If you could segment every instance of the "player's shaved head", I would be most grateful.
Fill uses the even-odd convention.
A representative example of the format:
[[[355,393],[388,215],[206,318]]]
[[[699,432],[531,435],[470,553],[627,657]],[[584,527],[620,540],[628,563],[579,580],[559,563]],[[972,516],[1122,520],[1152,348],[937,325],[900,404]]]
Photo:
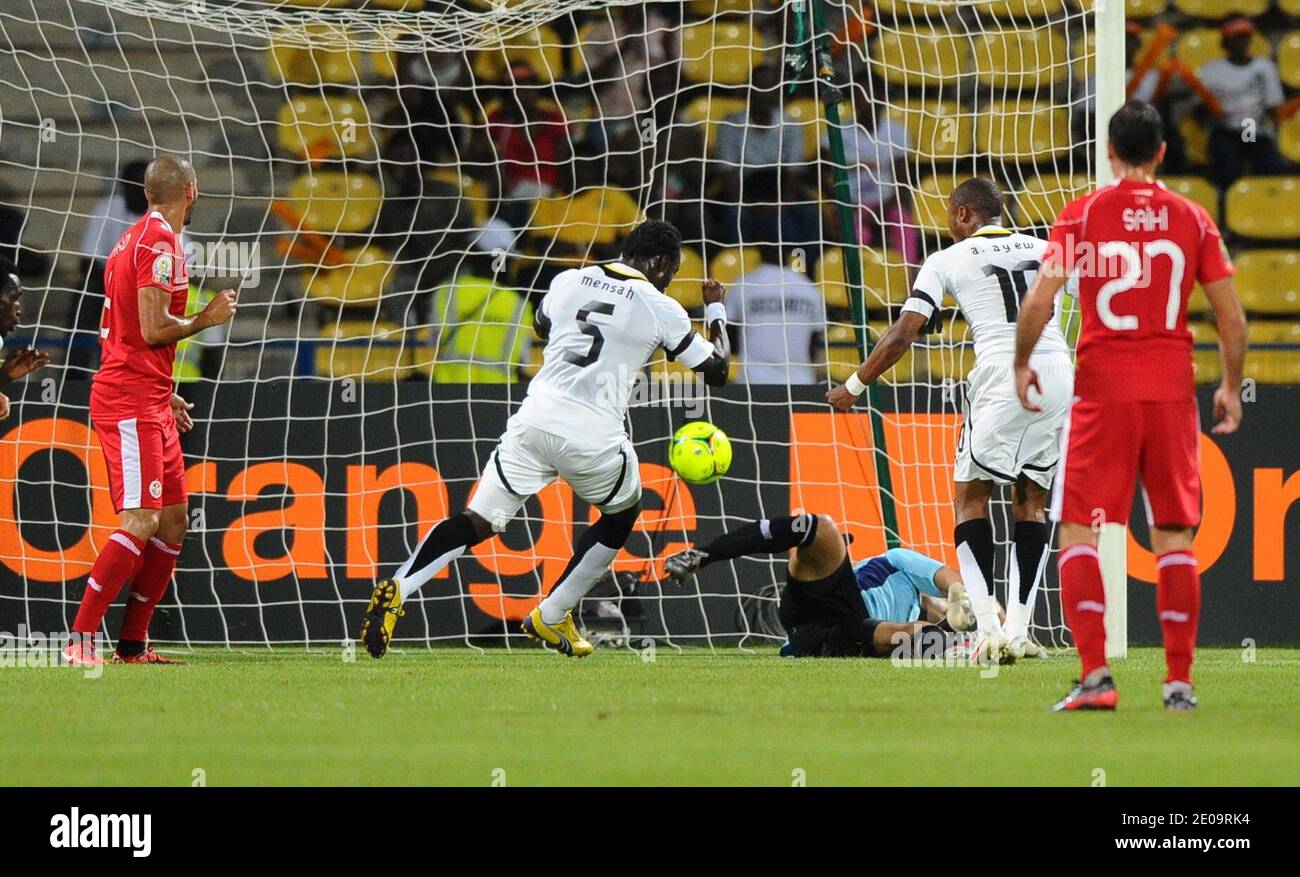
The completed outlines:
[[[151,161],[145,170],[144,185],[146,196],[151,204],[170,204],[185,199],[187,187],[196,184],[196,175],[193,167],[188,160],[169,154],[162,154]]]
[[[1004,205],[1002,192],[998,186],[990,180],[976,177],[966,180],[955,188],[950,197],[952,205],[956,207],[965,207],[986,221],[1000,220]]]

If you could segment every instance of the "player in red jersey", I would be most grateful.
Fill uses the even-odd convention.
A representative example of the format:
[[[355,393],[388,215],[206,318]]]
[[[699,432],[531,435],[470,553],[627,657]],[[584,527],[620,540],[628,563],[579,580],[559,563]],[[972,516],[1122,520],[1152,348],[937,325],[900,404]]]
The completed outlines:
[[[102,663],[92,642],[108,607],[128,580],[132,584],[114,660],[129,663],[168,663],[147,645],[147,629],[153,610],[169,584],[187,527],[185,471],[179,435],[190,428],[189,404],[172,392],[176,342],[231,319],[236,309],[234,290],[219,292],[200,313],[185,316],[189,282],[180,230],[189,221],[197,195],[196,174],[188,161],[165,154],[149,163],[145,179],[147,214],[121,237],[109,255],[105,271],[105,303],[100,335],[102,360],[90,393],[90,414],[106,460],[113,503],[120,516],[119,528],[109,537],[92,568],[64,657],[66,664]]]
[[[1075,385],[1052,502],[1052,515],[1059,523],[1061,599],[1082,663],[1080,680],[1054,710],[1115,709],[1118,697],[1105,660],[1104,596],[1094,527],[1103,522],[1127,523],[1136,481],[1141,477],[1153,549],[1158,556],[1157,606],[1165,644],[1167,673],[1162,692],[1167,710],[1191,710],[1196,704],[1190,676],[1199,613],[1200,587],[1192,545],[1193,529],[1200,523],[1199,414],[1194,389],[1191,335],[1187,326],[1187,302],[1194,283],[1200,282],[1215,313],[1224,377],[1214,396],[1215,434],[1235,432],[1242,417],[1241,390],[1246,341],[1245,318],[1232,281],[1233,269],[1214,221],[1202,207],[1163,188],[1154,175],[1166,152],[1160,117],[1151,105],[1135,100],[1122,107],[1109,121],[1108,153],[1116,181],[1066,206],[1053,226],[1043,267],[1020,307],[1014,365],[1017,391],[1023,405],[1033,410],[1038,377],[1029,366],[1030,353],[1052,311],[1053,298],[1071,273],[1078,276],[1082,322]]]

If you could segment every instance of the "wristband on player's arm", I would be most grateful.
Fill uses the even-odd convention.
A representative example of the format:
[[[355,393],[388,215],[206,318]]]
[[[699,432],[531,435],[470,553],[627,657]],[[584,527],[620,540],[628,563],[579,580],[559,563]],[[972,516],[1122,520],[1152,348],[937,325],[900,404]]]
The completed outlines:
[[[856,397],[861,396],[868,386],[860,380],[856,371],[847,378],[844,384],[846,390],[852,395]]]
[[[720,322],[725,326],[727,323],[727,316],[725,304],[721,302],[711,302],[706,306],[705,313],[705,324],[708,325],[715,321]]]

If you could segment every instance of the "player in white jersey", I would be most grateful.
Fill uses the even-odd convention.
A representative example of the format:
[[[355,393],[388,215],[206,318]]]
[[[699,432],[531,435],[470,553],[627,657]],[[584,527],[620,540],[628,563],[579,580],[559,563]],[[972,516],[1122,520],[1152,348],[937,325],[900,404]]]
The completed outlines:
[[[1046,500],[1058,459],[1061,436],[1073,391],[1073,367],[1070,349],[1055,319],[1049,323],[1033,352],[1033,364],[1042,377],[1041,411],[1031,412],[1019,407],[1012,376],[1018,304],[1035,277],[1047,245],[1044,240],[1002,228],[1003,198],[996,184],[974,177],[954,189],[948,204],[948,228],[956,243],[926,259],[900,315],[855,374],[828,393],[828,399],[838,410],[848,410],[869,383],[895,364],[927,325],[932,325],[945,294],[954,297],[974,336],[976,363],[968,376],[965,415],[954,468],[955,543],[962,577],[977,618],[980,640],[975,655],[978,660],[1008,662],[1034,650],[1027,633],[1045,563],[1050,532],[1045,516]],[[987,508],[996,484],[1010,485],[1015,526],[1009,566],[1009,590],[1005,624],[999,624],[997,603],[993,595],[994,535]]]
[[[548,596],[524,619],[523,631],[570,657],[590,655],[594,647],[578,633],[570,613],[607,570],[630,535],[640,511],[641,486],[637,456],[624,428],[629,396],[640,371],[657,349],[701,374],[708,386],[724,386],[728,378],[729,357],[723,287],[711,279],[702,284],[710,341],[696,333],[682,305],[663,293],[680,266],[681,236],[669,222],[647,221],[632,231],[623,243],[620,261],[564,271],[553,280],[535,315],[535,332],[546,342],[541,367],[487,463],[466,510],[435,525],[395,575],[376,584],[360,635],[372,657],[384,656],[404,600],[468,549],[502,531],[530,496],[561,476],[579,497],[597,507],[602,514],[576,541],[573,556]]]

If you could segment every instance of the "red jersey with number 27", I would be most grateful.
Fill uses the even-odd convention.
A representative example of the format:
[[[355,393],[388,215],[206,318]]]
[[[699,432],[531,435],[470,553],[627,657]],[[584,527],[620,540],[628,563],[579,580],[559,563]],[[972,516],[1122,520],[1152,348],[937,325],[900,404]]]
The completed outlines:
[[[1057,261],[1078,275],[1082,327],[1077,349],[1075,392],[1078,398],[1093,401],[1156,401],[1195,398],[1192,359],[1193,340],[1187,325],[1187,305],[1194,283],[1208,284],[1235,273],[1215,223],[1203,207],[1155,183],[1116,181],[1066,205],[1051,230],[1045,264]]]
[[[185,316],[189,279],[180,235],[174,232],[159,212],[153,210],[122,235],[109,255],[105,271],[105,300],[100,334],[101,366],[95,377],[96,397],[115,408],[128,409],[168,405],[173,387],[173,370],[176,344],[150,345],[141,336],[138,289],[154,286],[170,295],[169,312],[178,317]]]

